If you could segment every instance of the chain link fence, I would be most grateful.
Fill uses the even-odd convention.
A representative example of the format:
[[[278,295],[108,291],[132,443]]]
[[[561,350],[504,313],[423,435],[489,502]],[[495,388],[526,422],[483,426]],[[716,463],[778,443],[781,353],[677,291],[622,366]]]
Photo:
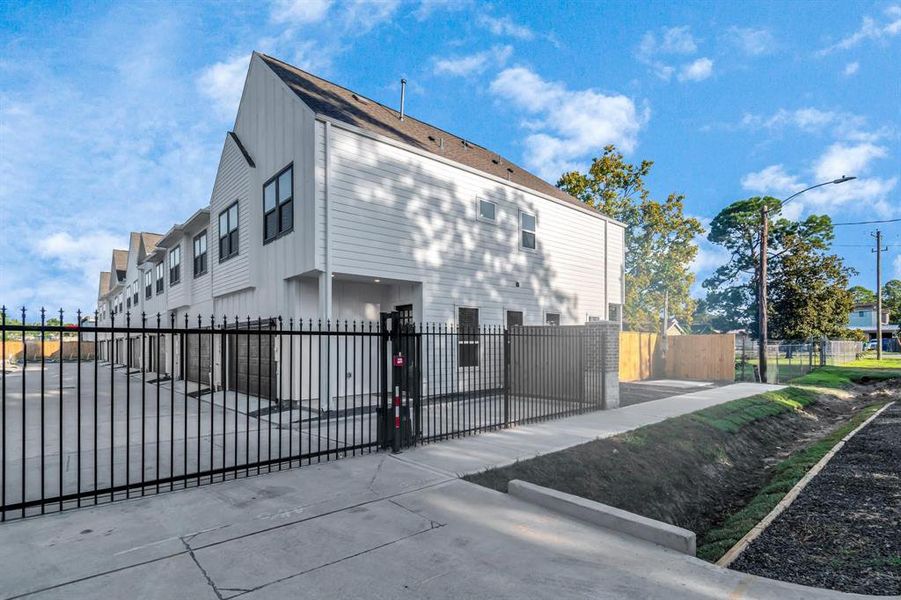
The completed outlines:
[[[767,378],[770,383],[786,383],[809,372],[814,369],[822,366],[844,364],[856,360],[864,350],[864,344],[860,341],[819,339],[806,341],[772,341],[767,344],[767,355],[768,361]],[[758,367],[759,361],[758,342],[746,336],[736,336],[735,350],[736,372],[736,381],[755,382],[760,380]]]

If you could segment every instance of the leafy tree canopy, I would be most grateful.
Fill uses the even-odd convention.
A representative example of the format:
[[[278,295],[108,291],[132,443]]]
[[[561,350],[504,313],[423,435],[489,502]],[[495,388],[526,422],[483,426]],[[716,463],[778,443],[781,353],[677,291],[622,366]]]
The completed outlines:
[[[603,154],[593,161],[587,173],[569,172],[562,175],[557,184],[560,188],[603,213],[627,224],[625,277],[626,291],[624,319],[629,328],[653,331],[659,330],[664,307],[668,297],[669,314],[690,326],[695,302],[690,296],[690,288],[695,279],[690,266],[698,251],[693,239],[704,232],[699,220],[684,215],[684,195],[670,194],[663,203],[652,199],[644,181],[653,164],[650,160],[631,165],[613,145],[604,148]]]
[[[876,302],[876,294],[871,290],[865,287],[858,285],[852,287],[848,290],[855,304],[873,303]]]

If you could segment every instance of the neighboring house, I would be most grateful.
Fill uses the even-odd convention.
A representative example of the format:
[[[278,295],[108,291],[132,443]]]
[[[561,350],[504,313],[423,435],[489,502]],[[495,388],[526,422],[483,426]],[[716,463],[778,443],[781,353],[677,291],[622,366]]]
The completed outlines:
[[[679,322],[677,318],[673,317],[669,320],[668,328],[667,326],[666,334],[670,336],[680,335],[684,335],[688,333]]]
[[[268,318],[376,321],[382,311],[403,310],[413,321],[434,323],[560,325],[620,319],[623,297],[624,225],[598,212],[494,152],[268,56],[253,53],[233,130],[227,133],[209,203],[164,235],[134,234],[124,261],[115,253],[106,291],[98,299],[101,326],[114,314],[117,325],[141,312],[184,327],[184,316],[222,319]],[[212,365],[186,365],[187,376],[204,379]],[[115,362],[125,361],[122,348],[113,343]],[[186,351],[189,364],[192,355],[209,356],[204,348]]]
[[[877,337],[877,307],[876,303],[862,303],[854,306],[849,318],[848,328],[862,331],[867,334],[870,340],[875,340]],[[898,343],[896,339],[899,329],[898,324],[890,324],[890,313],[883,307],[882,316],[882,328],[883,348],[893,350],[897,349]]]

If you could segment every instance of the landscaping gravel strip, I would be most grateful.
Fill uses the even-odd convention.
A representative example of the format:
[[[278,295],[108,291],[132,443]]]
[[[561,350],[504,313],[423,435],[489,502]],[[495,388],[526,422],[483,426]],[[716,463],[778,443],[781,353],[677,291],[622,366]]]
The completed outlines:
[[[804,489],[798,497],[730,566],[736,570],[795,583],[849,592],[878,595],[901,595],[901,403],[896,402],[848,441],[826,466]]]

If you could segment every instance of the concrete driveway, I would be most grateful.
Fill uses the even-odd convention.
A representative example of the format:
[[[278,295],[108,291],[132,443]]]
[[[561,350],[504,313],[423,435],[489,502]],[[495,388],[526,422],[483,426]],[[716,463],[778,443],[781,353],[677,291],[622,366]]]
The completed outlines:
[[[639,405],[427,446],[395,455],[381,453],[200,488],[8,523],[0,526],[0,595],[4,598],[249,598],[551,598],[839,598],[848,596],[781,583],[720,568],[691,557],[552,513],[507,495],[456,479],[457,474],[541,453],[564,434],[575,444],[587,436],[601,437],[768,388],[744,384]]]

